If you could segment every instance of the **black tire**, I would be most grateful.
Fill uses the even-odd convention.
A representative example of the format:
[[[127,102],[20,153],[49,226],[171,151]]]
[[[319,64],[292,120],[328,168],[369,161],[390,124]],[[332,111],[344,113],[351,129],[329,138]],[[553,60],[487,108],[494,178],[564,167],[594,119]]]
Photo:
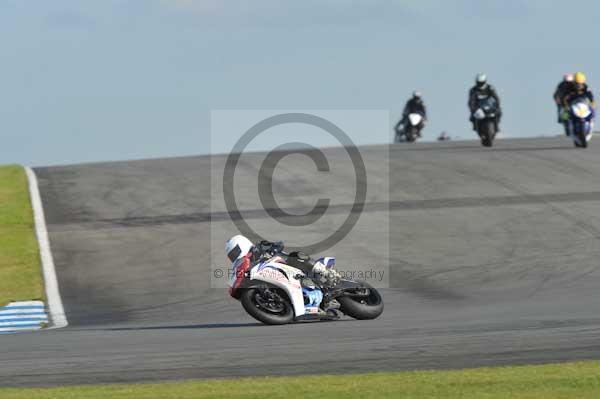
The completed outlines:
[[[491,147],[493,143],[493,139],[495,136],[495,122],[490,119],[486,119],[488,120],[481,121],[479,125],[480,132],[479,133],[481,140],[482,145],[486,147]]]
[[[581,143],[578,147],[583,148],[587,148],[587,144],[588,144],[586,139],[585,134],[582,127],[581,126],[579,130],[576,134],[575,132],[576,136]]]
[[[356,292],[350,292],[349,295],[344,295],[336,298],[340,305],[339,309],[342,313],[359,320],[367,320],[377,318],[383,312],[384,306],[382,298],[378,291],[369,284],[365,282],[360,282],[364,289],[365,290],[356,290]]]
[[[269,325],[278,325],[287,324],[293,321],[294,317],[294,311],[291,303],[286,293],[281,289],[273,287],[265,287],[263,288],[252,288],[244,289],[240,297],[242,305],[248,314],[257,320]],[[268,293],[277,297],[276,301],[279,308],[270,310],[261,303]]]
[[[567,123],[563,123],[563,126],[565,130],[565,135],[566,137],[570,137],[568,124]]]
[[[416,128],[412,126],[410,126],[407,131],[405,135],[406,137],[406,141],[409,142],[415,142],[417,136],[416,132]]]

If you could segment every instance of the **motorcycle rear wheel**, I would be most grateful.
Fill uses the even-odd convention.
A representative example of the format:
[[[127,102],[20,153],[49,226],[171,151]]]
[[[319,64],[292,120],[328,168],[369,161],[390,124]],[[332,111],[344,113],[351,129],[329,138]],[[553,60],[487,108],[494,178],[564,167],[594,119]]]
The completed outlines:
[[[242,305],[248,314],[257,320],[269,325],[278,325],[287,324],[293,321],[294,315],[294,311],[291,303],[284,291],[278,288],[272,287],[265,287],[263,288],[249,288],[244,290],[240,297]]]
[[[361,282],[363,288],[354,290],[345,295],[338,297],[337,300],[340,304],[339,310],[343,313],[358,320],[365,320],[374,319],[380,316],[383,311],[384,307],[382,298],[378,291],[369,284],[365,282]]]

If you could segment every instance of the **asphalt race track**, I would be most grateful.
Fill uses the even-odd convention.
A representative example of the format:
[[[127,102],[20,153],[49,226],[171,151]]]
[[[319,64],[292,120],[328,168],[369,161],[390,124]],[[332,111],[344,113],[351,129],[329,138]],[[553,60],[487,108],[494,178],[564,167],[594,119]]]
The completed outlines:
[[[385,311],[378,320],[305,323],[275,327],[258,325],[223,288],[215,288],[214,269],[223,263],[223,240],[236,232],[219,197],[220,182],[210,173],[223,168],[225,156],[177,158],[55,167],[37,169],[62,296],[70,325],[64,329],[1,336],[0,386],[36,386],[259,375],[341,373],[424,368],[457,368],[487,365],[518,364],[600,358],[600,141],[586,150],[576,150],[567,138],[500,140],[493,149],[484,149],[476,142],[361,147],[367,170],[369,193],[358,225],[330,251],[338,257],[338,265],[356,268],[369,264],[386,270]],[[311,240],[344,218],[354,174],[351,168],[340,167],[334,179],[320,176],[306,156],[292,155],[275,174],[274,194],[283,209],[310,209],[318,197],[331,197],[334,212],[325,214],[318,226],[295,236],[290,227],[280,225],[260,210],[256,178],[242,178],[257,171],[265,155],[252,153],[243,162],[236,188],[240,208],[247,211],[249,223],[256,228],[270,231],[270,238]],[[332,169],[344,156],[344,149],[327,149]]]

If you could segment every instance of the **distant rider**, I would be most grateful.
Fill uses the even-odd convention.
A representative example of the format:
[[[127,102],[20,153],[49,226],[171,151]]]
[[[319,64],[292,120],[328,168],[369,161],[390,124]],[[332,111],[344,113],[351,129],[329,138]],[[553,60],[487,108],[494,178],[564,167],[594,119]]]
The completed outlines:
[[[562,104],[565,109],[569,109],[571,102],[575,99],[579,97],[587,97],[591,104],[594,109],[596,108],[596,104],[594,99],[594,95],[586,83],[586,78],[585,74],[581,72],[577,72],[574,76],[574,84],[571,88],[565,95],[562,100]]]
[[[500,99],[494,87],[487,82],[487,76],[481,72],[476,75],[476,81],[475,86],[472,87],[469,92],[468,106],[470,111],[470,120],[473,126],[473,130],[476,130],[476,126],[475,119],[473,115],[477,108],[479,99],[490,97],[494,98],[496,100],[498,109],[496,115],[496,130],[499,131],[499,126],[502,114]]]
[[[401,122],[405,122],[407,119],[409,114],[414,113],[424,116],[420,124],[418,134],[420,138],[421,135],[420,130],[423,128],[427,120],[427,113],[425,105],[423,101],[421,92],[417,91],[414,91],[411,98],[406,102],[403,112],[403,117]]]
[[[262,259],[278,255],[283,253],[284,246],[282,242],[277,242],[261,241],[254,245],[249,239],[241,235],[237,235],[227,240],[225,248],[227,257],[232,264],[232,270],[248,270]],[[328,268],[322,263],[314,260],[302,252],[293,252],[284,255],[287,264],[303,271],[309,278],[318,280],[323,283],[332,285],[339,280],[340,276],[335,270]],[[235,281],[230,288],[230,294],[237,289],[244,279],[243,275],[235,276]]]
[[[558,123],[560,124],[564,123],[564,114],[563,102],[565,95],[571,91],[574,87],[574,77],[572,73],[567,73],[563,76],[563,80],[559,84],[554,92],[553,97],[557,106],[558,118]]]
[[[406,102],[403,112],[403,117],[407,117],[410,113],[415,113],[419,114],[423,116],[423,120],[426,121],[427,119],[427,114],[425,105],[423,101],[421,92],[417,91],[414,91],[411,98]]]

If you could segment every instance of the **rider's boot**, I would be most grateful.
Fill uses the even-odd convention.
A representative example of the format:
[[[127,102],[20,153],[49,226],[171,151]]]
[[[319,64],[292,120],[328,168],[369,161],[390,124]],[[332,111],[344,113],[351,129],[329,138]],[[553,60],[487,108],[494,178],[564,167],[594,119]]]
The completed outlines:
[[[563,124],[565,131],[566,138],[571,136],[572,125],[568,119],[563,119]]]
[[[303,296],[305,301],[305,314],[309,316],[317,316],[321,317],[326,315],[326,313],[320,306],[323,299],[323,292],[316,286],[311,282],[305,281],[301,281],[302,287]]]

